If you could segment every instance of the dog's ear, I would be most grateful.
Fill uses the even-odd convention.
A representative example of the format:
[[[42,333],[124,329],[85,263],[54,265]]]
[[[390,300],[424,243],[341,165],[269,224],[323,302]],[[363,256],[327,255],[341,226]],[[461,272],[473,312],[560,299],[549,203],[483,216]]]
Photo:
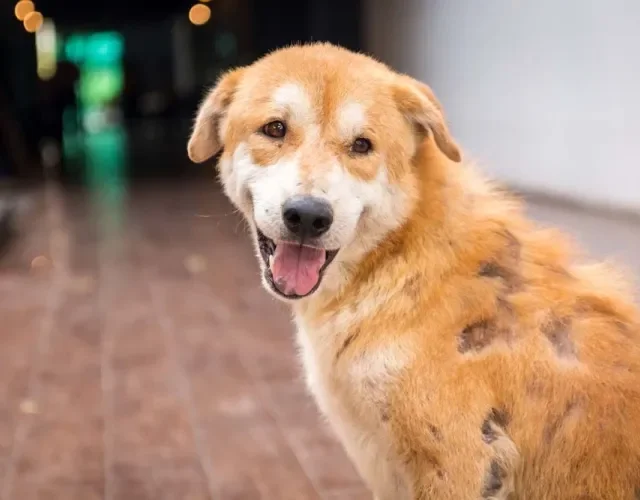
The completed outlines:
[[[221,76],[216,85],[209,92],[199,107],[187,149],[189,158],[195,163],[201,163],[211,158],[221,150],[223,145],[221,125],[239,84],[244,70],[240,68],[229,71]]]
[[[416,126],[420,133],[427,135],[430,130],[438,147],[448,158],[455,162],[461,162],[461,154],[459,148],[453,139],[448,129],[442,107],[429,86],[406,75],[400,75],[394,84],[393,91],[393,96],[401,112]]]

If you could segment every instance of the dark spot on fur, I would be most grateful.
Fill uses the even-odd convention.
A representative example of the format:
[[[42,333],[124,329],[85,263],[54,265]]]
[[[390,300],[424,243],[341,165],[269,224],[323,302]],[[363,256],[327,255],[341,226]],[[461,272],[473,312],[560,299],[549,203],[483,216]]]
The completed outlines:
[[[542,331],[553,346],[554,346],[557,356],[566,359],[576,359],[576,352],[575,347],[570,338],[571,318],[562,318],[554,317],[542,327]]]
[[[492,408],[489,414],[485,419],[481,428],[483,440],[489,445],[498,439],[498,429],[504,431],[508,425],[509,421],[509,414],[504,410],[499,410],[495,408]]]
[[[482,432],[482,436],[485,443],[490,444],[497,440],[498,436],[494,428],[493,427],[492,423],[489,419],[485,419],[481,428]]]
[[[521,255],[521,244],[514,234],[508,230],[505,230],[501,233],[507,242],[507,252],[510,257],[515,260],[519,260]]]
[[[491,463],[482,494],[482,498],[488,498],[494,496],[499,492],[503,485],[504,480],[506,476],[506,472],[502,466],[495,460],[491,462]]]
[[[430,432],[434,438],[434,439],[438,441],[442,441],[443,437],[441,432],[439,428],[432,424],[428,425]]]
[[[380,417],[382,421],[383,422],[387,422],[390,420],[391,416],[391,410],[390,406],[386,404],[382,406],[380,413]]]
[[[390,248],[388,250],[388,254],[390,258],[397,258],[401,256],[403,256],[405,249],[404,243],[401,241],[392,241],[391,244]]]
[[[640,487],[636,487],[634,491],[635,498],[636,500],[640,500]]]
[[[502,280],[506,289],[507,293],[512,293],[520,289],[522,286],[523,281],[517,269],[514,269],[495,262],[486,262],[481,264],[478,274],[482,277]]]
[[[435,455],[431,453],[428,453],[424,455],[423,460],[426,465],[430,468],[435,471],[441,470],[441,464],[439,459]]]
[[[479,275],[483,277],[494,278],[504,278],[510,274],[510,272],[499,264],[495,262],[485,262],[481,264],[479,271]]]
[[[592,314],[596,313],[601,315],[608,316],[617,317],[618,314],[614,307],[607,300],[597,296],[590,295],[579,297],[575,304],[575,308],[578,313],[588,314]]]
[[[520,271],[521,249],[521,244],[511,232],[504,230],[501,235],[505,241],[503,249],[498,251],[498,255],[493,260],[484,262],[480,266],[478,273],[481,277],[496,279],[500,279],[504,284],[508,293],[513,293],[522,287],[523,281]]]
[[[414,274],[406,280],[403,287],[409,297],[415,298],[419,297],[421,289],[421,275],[417,274]]]
[[[563,413],[546,424],[544,431],[544,440],[548,443],[552,441],[557,435],[565,422],[570,418],[577,416],[579,409],[578,401],[574,399],[568,402]]]
[[[416,450],[414,449],[409,449],[405,451],[405,452],[401,457],[405,465],[409,465],[417,463],[418,459],[418,454]]]
[[[510,420],[510,416],[508,412],[504,409],[500,409],[492,408],[491,412],[490,417],[497,425],[504,429],[506,429],[509,424]]]
[[[404,463],[412,467],[421,470],[437,473],[437,471],[442,471],[442,465],[439,458],[432,450],[424,449],[417,449],[414,448],[407,450],[403,456]]]
[[[559,265],[558,265],[550,264],[552,265],[547,265],[545,266],[548,271],[553,274],[564,277],[569,278],[573,277],[572,276],[566,268]]]
[[[509,329],[504,327],[494,320],[481,320],[464,328],[458,339],[458,351],[461,353],[474,352],[478,352],[492,344],[498,338],[508,340],[510,333]]]
[[[358,335],[358,331],[356,333],[349,335],[344,341],[342,345],[338,351],[337,352],[335,358],[335,362],[339,361],[340,358],[352,343]]]
[[[462,354],[470,351],[478,351],[490,344],[494,336],[495,325],[486,320],[483,320],[465,327],[459,337],[458,349]]]

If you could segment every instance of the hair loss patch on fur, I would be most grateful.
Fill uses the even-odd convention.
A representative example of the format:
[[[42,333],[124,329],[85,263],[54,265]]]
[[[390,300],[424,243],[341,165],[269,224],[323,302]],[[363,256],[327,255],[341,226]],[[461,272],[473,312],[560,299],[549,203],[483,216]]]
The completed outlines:
[[[503,282],[507,293],[512,293],[517,291],[523,286],[523,279],[520,271],[521,249],[521,245],[517,238],[509,231],[504,231],[499,234],[504,241],[503,246],[498,252],[496,257],[488,261],[482,262],[478,271],[478,275],[486,278],[499,279]]]
[[[558,357],[567,360],[573,360],[577,359],[576,347],[570,337],[571,326],[572,322],[570,318],[566,317],[561,318],[553,316],[542,328],[542,331],[546,337],[553,346]]]
[[[429,424],[428,426],[431,434],[434,439],[439,442],[443,440],[443,436],[441,430],[436,426],[432,424]]]
[[[498,431],[500,430],[504,432],[509,422],[509,414],[504,410],[499,410],[495,408],[492,408],[489,414],[484,421],[482,427],[482,436],[484,441],[488,444],[495,442],[498,438]]]
[[[546,443],[552,442],[561,431],[563,426],[573,419],[578,419],[583,411],[581,405],[577,399],[572,399],[567,404],[563,412],[548,422],[544,429],[544,439]]]
[[[484,488],[482,494],[482,498],[487,499],[497,498],[496,495],[498,495],[503,487],[505,479],[507,475],[506,471],[502,465],[496,460],[492,460],[485,482]]]
[[[469,325],[463,329],[458,338],[458,351],[461,353],[479,352],[488,347],[497,341],[509,342],[510,334],[510,330],[497,319],[490,320],[481,320]]]

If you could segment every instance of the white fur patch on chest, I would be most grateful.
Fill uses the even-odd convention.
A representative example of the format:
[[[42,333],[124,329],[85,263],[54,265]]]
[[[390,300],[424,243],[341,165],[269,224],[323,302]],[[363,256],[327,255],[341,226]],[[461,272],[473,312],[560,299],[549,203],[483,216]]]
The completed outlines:
[[[363,478],[380,498],[405,499],[406,489],[396,462],[393,457],[388,426],[389,392],[395,380],[412,361],[413,355],[409,344],[400,340],[390,344],[375,346],[368,350],[350,355],[344,362],[346,367],[337,374],[334,368],[335,356],[344,337],[339,330],[333,329],[340,323],[329,321],[326,327],[316,330],[305,329],[304,319],[297,318],[299,343],[308,386],[322,412],[329,422]]]
[[[349,382],[357,389],[364,404],[380,411],[384,411],[384,406],[388,405],[388,394],[390,387],[412,360],[412,353],[404,343],[399,341],[392,344],[387,344],[373,348],[360,354],[356,354],[350,364],[348,371],[349,375]]]
[[[298,328],[298,340],[310,388],[314,393],[332,391],[344,398],[350,393],[349,405],[368,405],[374,396],[378,399],[383,398],[389,386],[412,360],[413,356],[412,347],[405,337],[400,337],[391,342],[370,344],[359,351],[349,353],[348,359],[343,359],[341,351],[355,339],[348,338],[364,320],[372,318],[397,291],[396,289],[378,290],[374,289],[359,297],[353,304],[346,306],[323,318],[320,324],[307,324],[303,315],[296,315],[296,324]],[[398,288],[402,288],[402,283],[398,283]],[[341,364],[337,371],[337,363]]]

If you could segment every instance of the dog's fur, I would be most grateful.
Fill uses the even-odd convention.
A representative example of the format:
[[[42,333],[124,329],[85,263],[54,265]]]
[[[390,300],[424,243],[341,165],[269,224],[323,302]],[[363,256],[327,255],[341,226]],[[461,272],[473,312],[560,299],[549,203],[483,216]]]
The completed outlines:
[[[587,499],[636,500],[640,498],[640,333],[638,312],[620,275],[602,264],[578,264],[566,240],[556,231],[538,228],[521,214],[519,203],[487,182],[463,160],[448,131],[441,107],[428,87],[369,58],[325,43],[286,48],[224,75],[202,103],[188,147],[191,160],[202,163],[223,149],[218,169],[226,193],[252,226],[276,241],[283,235],[280,206],[292,194],[311,193],[328,199],[335,211],[335,223],[322,241],[326,248],[341,248],[318,289],[312,295],[292,302],[308,386],[361,474],[379,500],[424,499]],[[286,120],[290,131],[282,141],[274,141],[256,132],[273,118]],[[370,138],[374,149],[369,155],[353,156],[348,146],[358,135]]]

